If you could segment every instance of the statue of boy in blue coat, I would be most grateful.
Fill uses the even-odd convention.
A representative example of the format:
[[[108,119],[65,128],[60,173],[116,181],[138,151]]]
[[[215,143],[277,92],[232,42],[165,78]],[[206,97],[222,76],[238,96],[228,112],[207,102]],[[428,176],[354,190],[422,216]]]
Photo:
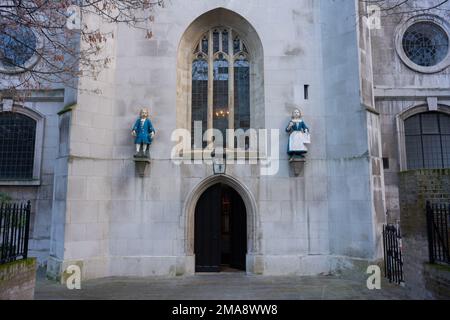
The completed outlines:
[[[142,109],[140,112],[140,118],[137,119],[132,129],[132,135],[135,137],[136,151],[135,157],[149,157],[149,146],[152,144],[153,138],[156,132],[149,118],[148,119],[149,113],[147,109]]]

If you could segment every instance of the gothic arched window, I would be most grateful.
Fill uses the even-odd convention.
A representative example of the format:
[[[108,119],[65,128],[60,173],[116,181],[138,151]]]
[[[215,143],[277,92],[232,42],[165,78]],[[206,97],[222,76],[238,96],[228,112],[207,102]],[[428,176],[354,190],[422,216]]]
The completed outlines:
[[[194,135],[196,127],[201,123],[201,130],[202,136],[205,131],[212,128],[220,130],[226,139],[226,129],[241,129],[246,130],[250,128],[250,65],[247,47],[238,34],[230,28],[222,27],[216,27],[204,34],[196,45],[193,53],[192,64],[192,80],[191,123],[192,137],[193,141],[197,141]],[[194,144],[195,148],[203,147]]]
[[[11,112],[0,112],[0,180],[29,180],[33,178],[33,172],[35,156],[35,143],[37,123],[34,119],[22,114]]]
[[[450,168],[450,116],[444,113],[432,112],[428,112],[415,115],[405,120],[405,136],[406,150],[407,168],[410,170],[426,168],[428,169],[435,168]]]

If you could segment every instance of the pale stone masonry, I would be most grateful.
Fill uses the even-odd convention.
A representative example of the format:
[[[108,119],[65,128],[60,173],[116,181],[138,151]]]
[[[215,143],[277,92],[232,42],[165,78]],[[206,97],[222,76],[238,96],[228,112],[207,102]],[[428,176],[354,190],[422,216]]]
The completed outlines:
[[[144,31],[121,26],[102,25],[103,29],[114,31],[115,35],[104,54],[113,57],[113,64],[96,80],[80,78],[79,91],[63,90],[63,97],[55,103],[40,97],[46,119],[42,177],[39,185],[31,187],[0,186],[0,190],[34,201],[34,225],[31,248],[50,276],[59,277],[70,264],[80,265],[85,279],[112,276],[186,275],[195,273],[194,236],[195,205],[204,191],[215,183],[225,183],[239,192],[245,204],[247,217],[247,242],[246,271],[253,274],[274,275],[317,275],[353,268],[357,265],[378,262],[382,257],[381,229],[388,212],[390,220],[399,217],[398,193],[399,151],[396,122],[408,107],[426,104],[427,96],[437,97],[440,108],[449,107],[450,88],[449,69],[433,74],[417,74],[402,65],[394,51],[396,17],[383,18],[381,30],[370,30],[357,14],[363,11],[358,1],[340,0],[287,0],[283,1],[261,0],[236,1],[222,0],[173,0],[156,11],[152,39],[146,39]],[[280,129],[279,171],[274,176],[262,176],[260,164],[227,165],[227,176],[213,176],[212,167],[204,165],[176,165],[170,158],[175,143],[171,141],[172,131],[190,127],[190,100],[191,92],[189,55],[203,33],[217,26],[226,26],[238,30],[251,55],[250,111],[252,128]],[[297,178],[290,172],[284,130],[295,106],[300,106],[311,131],[312,140],[303,173]],[[151,149],[151,163],[144,178],[136,173],[131,128],[141,107],[148,107],[157,134]],[[390,169],[383,170],[383,157],[389,157]],[[99,88],[101,93],[92,93],[82,88]],[[304,97],[304,85],[309,85],[309,98]]]

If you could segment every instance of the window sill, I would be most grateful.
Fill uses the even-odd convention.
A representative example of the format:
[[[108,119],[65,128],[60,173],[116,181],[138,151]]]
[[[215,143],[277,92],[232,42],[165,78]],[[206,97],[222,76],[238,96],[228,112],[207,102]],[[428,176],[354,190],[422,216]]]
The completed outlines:
[[[267,159],[267,155],[263,154],[264,155],[260,155],[258,151],[233,151],[228,149],[224,149],[227,151],[225,151],[227,155],[227,160],[265,160]],[[192,160],[196,159],[199,160],[203,160],[203,156],[205,151],[201,150],[190,150],[192,151],[184,152],[183,155],[178,159]],[[209,159],[210,160],[213,158]]]
[[[0,180],[0,186],[39,186],[41,185],[41,181],[39,180]]]

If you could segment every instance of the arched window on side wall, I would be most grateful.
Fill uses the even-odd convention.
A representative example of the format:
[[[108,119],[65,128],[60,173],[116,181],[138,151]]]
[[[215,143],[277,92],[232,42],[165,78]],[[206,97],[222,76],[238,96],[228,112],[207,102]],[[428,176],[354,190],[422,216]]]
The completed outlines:
[[[406,161],[408,170],[425,169],[450,168],[450,116],[446,114],[437,112],[427,112],[414,115],[406,119],[404,123],[405,129]]]
[[[200,121],[202,126],[202,135],[208,129],[219,129],[226,140],[226,129],[242,129],[246,132],[250,127],[250,66],[248,49],[238,34],[230,28],[224,27],[216,27],[204,34],[196,45],[192,58],[192,75],[191,130],[194,149],[203,147],[195,145],[195,126],[199,127]]]
[[[22,182],[27,183],[31,181],[38,184],[40,175],[40,163],[43,134],[43,119],[33,112],[21,107],[16,107],[21,109],[22,112],[6,111],[0,112],[0,185],[7,184],[10,182]]]

